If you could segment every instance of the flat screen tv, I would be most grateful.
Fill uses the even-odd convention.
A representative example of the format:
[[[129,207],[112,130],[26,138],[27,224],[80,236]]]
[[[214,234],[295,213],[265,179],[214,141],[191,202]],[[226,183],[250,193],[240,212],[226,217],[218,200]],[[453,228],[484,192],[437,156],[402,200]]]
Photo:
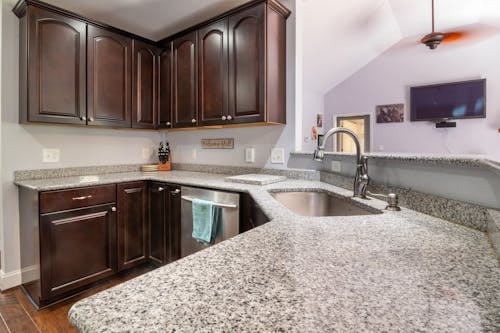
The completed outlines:
[[[413,87],[410,88],[411,103],[411,121],[437,121],[449,119],[486,118],[486,79],[475,80]]]

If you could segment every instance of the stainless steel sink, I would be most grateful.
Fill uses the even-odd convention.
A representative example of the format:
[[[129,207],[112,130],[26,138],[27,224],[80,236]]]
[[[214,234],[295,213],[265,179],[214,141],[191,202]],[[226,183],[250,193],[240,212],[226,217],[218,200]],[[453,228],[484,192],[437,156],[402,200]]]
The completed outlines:
[[[382,212],[374,208],[366,207],[366,208],[350,199],[335,196],[326,192],[316,191],[305,191],[303,192],[272,192],[270,193],[276,200],[295,213],[304,216],[347,216],[366,215],[381,214]]]

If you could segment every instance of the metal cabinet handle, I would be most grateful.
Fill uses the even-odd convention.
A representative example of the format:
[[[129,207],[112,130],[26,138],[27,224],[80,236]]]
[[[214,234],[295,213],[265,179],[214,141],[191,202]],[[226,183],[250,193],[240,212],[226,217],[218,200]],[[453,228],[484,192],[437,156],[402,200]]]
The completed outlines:
[[[83,116],[79,118],[83,121],[86,121],[86,117],[84,116]]]
[[[117,210],[117,208],[116,207],[112,207],[111,210],[111,211],[116,212]]]
[[[181,192],[180,189],[176,189],[173,191],[171,191],[171,194],[174,195],[179,194]]]
[[[222,116],[221,118],[222,120],[226,120],[226,116]]]
[[[74,201],[78,201],[87,199],[91,199],[92,197],[92,195],[86,195],[88,196],[73,197],[72,200]]]
[[[227,118],[227,120],[232,120],[232,116],[230,115],[228,115]]]
[[[191,122],[194,123],[196,123],[196,119],[194,117]]]
[[[158,187],[158,191],[160,192],[164,191],[164,188],[162,187]]]

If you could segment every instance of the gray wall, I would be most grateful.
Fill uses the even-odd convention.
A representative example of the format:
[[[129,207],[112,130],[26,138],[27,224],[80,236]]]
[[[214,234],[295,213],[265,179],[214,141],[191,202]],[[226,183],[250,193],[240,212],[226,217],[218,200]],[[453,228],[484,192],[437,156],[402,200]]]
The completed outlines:
[[[497,60],[500,59],[500,37],[498,34],[478,41],[469,40],[460,44],[444,44],[432,51],[410,40],[404,40],[392,47],[325,95],[325,115],[328,124],[332,124],[334,116],[340,114],[361,114],[366,113],[372,115],[372,130],[373,134],[372,151],[399,152],[413,152],[447,154],[484,154],[500,160],[500,136],[497,131],[500,127],[500,73]],[[456,81],[476,78],[487,78],[487,119],[457,120],[457,128],[447,129],[436,129],[432,122],[410,122],[409,86],[441,82]],[[375,105],[405,103],[405,123],[379,124],[374,123]]]

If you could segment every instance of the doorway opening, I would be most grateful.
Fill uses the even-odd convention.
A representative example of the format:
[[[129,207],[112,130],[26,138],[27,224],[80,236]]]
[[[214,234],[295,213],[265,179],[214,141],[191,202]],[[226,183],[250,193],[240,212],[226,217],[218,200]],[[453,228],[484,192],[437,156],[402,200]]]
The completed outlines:
[[[356,116],[336,116],[336,127],[343,127],[347,128],[351,130],[357,135],[359,139],[362,152],[370,152],[370,115],[360,115]],[[342,134],[337,136],[336,141],[336,152],[356,153],[355,145],[354,141],[346,135]]]

